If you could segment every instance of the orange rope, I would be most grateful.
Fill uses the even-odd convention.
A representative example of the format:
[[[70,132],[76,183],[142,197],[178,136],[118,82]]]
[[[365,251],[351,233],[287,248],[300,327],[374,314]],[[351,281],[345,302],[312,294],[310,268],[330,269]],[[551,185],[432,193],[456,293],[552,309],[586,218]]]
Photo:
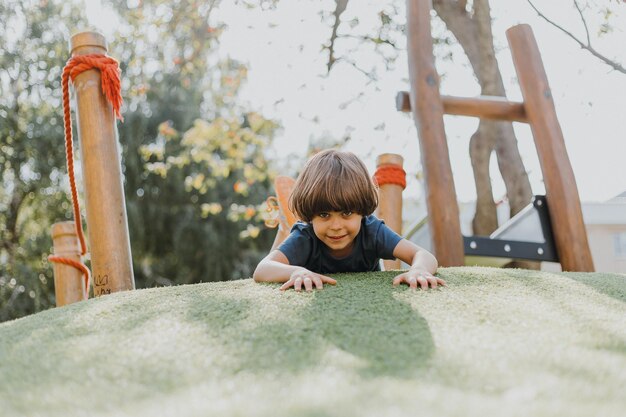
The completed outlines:
[[[87,249],[81,219],[75,180],[73,153],[73,143],[69,93],[69,80],[73,82],[80,73],[95,68],[101,71],[101,86],[103,92],[113,108],[115,116],[123,121],[120,111],[122,103],[120,74],[119,63],[113,58],[98,54],[92,54],[73,57],[69,59],[62,73],[62,87],[64,119],[66,156],[76,230],[81,246],[81,255],[86,255]],[[47,260],[73,266],[82,272],[86,282],[86,294],[87,299],[90,286],[90,272],[84,263],[67,258],[50,255]]]
[[[71,266],[81,271],[85,280],[85,288],[84,299],[89,299],[90,277],[90,271],[87,266],[83,263],[69,258],[65,258],[60,256],[50,255],[48,257],[48,261],[58,263],[60,263]]]
[[[400,185],[403,189],[406,188],[406,173],[401,167],[392,165],[381,165],[376,171],[374,175],[374,179],[376,183],[380,186],[388,184],[393,184]]]

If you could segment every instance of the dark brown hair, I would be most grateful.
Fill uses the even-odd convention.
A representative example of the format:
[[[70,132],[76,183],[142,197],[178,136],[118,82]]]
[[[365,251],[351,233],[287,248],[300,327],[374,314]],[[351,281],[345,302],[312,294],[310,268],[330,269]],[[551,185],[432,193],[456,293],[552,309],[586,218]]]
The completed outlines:
[[[378,205],[378,190],[371,178],[363,162],[353,153],[334,150],[326,150],[318,153],[308,160],[297,179],[289,201],[289,208],[301,219],[309,223],[316,214],[328,211],[351,211],[364,216],[372,214]]]

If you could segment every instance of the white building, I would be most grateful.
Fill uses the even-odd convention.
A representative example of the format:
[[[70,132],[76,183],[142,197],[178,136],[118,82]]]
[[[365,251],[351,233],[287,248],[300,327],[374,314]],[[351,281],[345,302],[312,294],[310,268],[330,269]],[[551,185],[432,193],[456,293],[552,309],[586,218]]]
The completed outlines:
[[[586,226],[588,237],[596,271],[601,272],[615,272],[626,273],[626,192],[604,203],[582,203],[584,221]]]
[[[582,211],[595,268],[596,272],[609,272],[626,273],[626,192],[625,192],[608,201],[604,202],[582,203]],[[412,230],[420,220],[425,220],[426,210],[424,203],[404,199],[403,219],[407,219],[404,225],[403,234],[410,235],[410,240],[431,251],[430,233],[427,223],[416,231]],[[464,236],[472,236],[471,222],[474,215],[475,207],[475,202],[459,203],[462,232]],[[504,258],[476,258],[467,259],[468,263],[475,262],[480,265],[501,266],[511,260]],[[508,220],[509,205],[505,202],[498,205],[498,218],[500,226]],[[542,270],[557,271],[561,268],[558,263],[542,262]],[[538,241],[542,237],[537,229]]]

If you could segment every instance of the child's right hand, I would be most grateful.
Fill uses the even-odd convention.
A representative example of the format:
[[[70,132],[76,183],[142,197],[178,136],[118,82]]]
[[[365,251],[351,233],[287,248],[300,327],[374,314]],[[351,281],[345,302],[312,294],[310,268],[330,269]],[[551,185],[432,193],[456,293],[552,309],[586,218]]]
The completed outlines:
[[[293,272],[290,276],[289,280],[283,284],[280,288],[282,292],[293,286],[294,290],[300,292],[302,289],[303,284],[305,289],[308,293],[313,290],[313,283],[319,291],[323,288],[323,282],[332,285],[336,285],[337,281],[330,277],[315,273],[304,268],[302,268]]]

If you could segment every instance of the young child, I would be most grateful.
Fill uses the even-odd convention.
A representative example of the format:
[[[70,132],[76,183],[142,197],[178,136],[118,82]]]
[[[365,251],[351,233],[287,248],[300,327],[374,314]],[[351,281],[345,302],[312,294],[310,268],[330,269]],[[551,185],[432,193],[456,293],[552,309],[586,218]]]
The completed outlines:
[[[277,282],[284,283],[279,289],[284,290],[292,287],[297,291],[312,291],[313,287],[321,290],[324,283],[335,285],[336,280],[325,275],[340,272],[380,271],[379,260],[398,258],[411,266],[409,270],[396,276],[392,282],[394,286],[404,283],[416,290],[418,283],[424,291],[430,286],[435,288],[446,283],[441,279],[433,276],[438,266],[437,261],[432,254],[398,235],[372,214],[378,205],[378,192],[362,161],[352,153],[327,150],[314,155],[306,164],[295,184],[289,203],[290,208],[302,221],[297,222],[284,242],[261,261],[254,272],[253,278],[257,282]]]

